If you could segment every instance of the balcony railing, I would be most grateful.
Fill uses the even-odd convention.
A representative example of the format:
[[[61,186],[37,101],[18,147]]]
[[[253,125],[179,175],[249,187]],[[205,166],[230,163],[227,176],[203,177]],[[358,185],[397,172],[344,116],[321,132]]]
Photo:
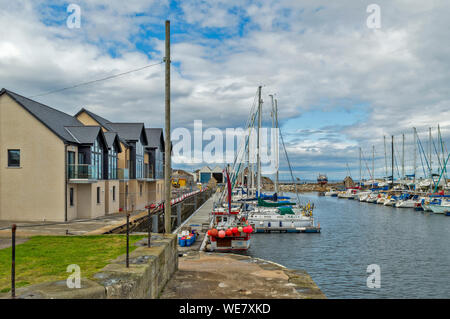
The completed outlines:
[[[97,167],[93,166],[89,164],[68,164],[68,179],[90,180],[97,180],[98,178],[98,174]]]
[[[126,180],[130,179],[129,173],[129,169],[127,168],[118,168],[117,171],[118,175],[118,179],[121,180]]]

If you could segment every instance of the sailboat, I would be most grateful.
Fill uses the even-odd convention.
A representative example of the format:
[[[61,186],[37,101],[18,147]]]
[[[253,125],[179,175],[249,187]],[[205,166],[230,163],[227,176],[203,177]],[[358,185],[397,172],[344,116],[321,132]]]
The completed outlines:
[[[262,193],[261,184],[261,177],[260,142],[260,134],[262,110],[261,87],[258,87],[258,108],[255,114],[250,118],[255,119],[258,115],[258,121],[257,130],[258,134],[257,171],[257,188],[256,197],[249,201],[247,201],[243,211],[249,223],[254,226],[254,232],[270,232],[274,231],[283,232],[320,232],[320,226],[315,226],[313,214],[314,205],[308,203],[305,205],[300,205],[300,201],[296,192],[297,202],[289,201],[289,197],[278,196],[278,156],[276,156],[276,166],[275,193],[271,195],[266,195]],[[277,133],[274,146],[276,154],[278,154],[278,140],[277,101],[272,99],[272,123]],[[280,136],[288,163],[293,183],[295,183],[293,178],[292,171],[285,147],[282,135]],[[254,125],[254,121],[250,124]]]

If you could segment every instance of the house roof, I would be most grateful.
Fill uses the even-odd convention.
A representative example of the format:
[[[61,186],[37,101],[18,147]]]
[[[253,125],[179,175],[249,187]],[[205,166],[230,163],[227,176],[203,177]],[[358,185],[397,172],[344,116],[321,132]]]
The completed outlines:
[[[145,129],[148,141],[147,147],[150,148],[158,148],[162,147],[162,152],[164,152],[164,142],[163,129],[161,128],[147,128]]]
[[[100,126],[65,126],[65,128],[75,139],[78,143],[83,144],[93,144],[96,139],[99,135],[100,131],[102,131]]]
[[[144,127],[144,123],[109,123],[113,131],[118,133],[120,137],[126,141],[139,141],[143,132],[144,140],[144,145],[148,144],[146,133]]]
[[[83,124],[74,117],[70,115],[58,110],[20,95],[11,91],[4,89],[0,89],[0,96],[6,94],[9,96],[31,114],[55,134],[65,142],[78,143],[76,139],[65,127],[68,126],[83,126]]]
[[[219,167],[221,166],[216,166],[216,168],[215,166],[213,170],[212,168],[212,172],[218,173],[222,173],[223,172],[223,168]]]
[[[111,148],[114,143],[116,143],[116,148],[119,153],[123,150],[122,149],[120,145],[120,142],[118,134],[115,132],[104,132],[105,138],[107,143],[108,149]]]
[[[84,108],[83,108],[75,114],[75,117],[84,112],[86,113],[102,126],[109,131],[113,131],[112,127],[108,124],[112,123],[108,120],[88,110]]]

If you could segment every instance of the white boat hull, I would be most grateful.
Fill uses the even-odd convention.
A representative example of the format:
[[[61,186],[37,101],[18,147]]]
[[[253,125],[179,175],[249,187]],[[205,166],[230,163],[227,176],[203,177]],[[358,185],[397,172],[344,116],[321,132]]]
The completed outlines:
[[[450,206],[436,205],[429,205],[429,207],[433,213],[438,214],[446,214],[444,213],[450,212]]]

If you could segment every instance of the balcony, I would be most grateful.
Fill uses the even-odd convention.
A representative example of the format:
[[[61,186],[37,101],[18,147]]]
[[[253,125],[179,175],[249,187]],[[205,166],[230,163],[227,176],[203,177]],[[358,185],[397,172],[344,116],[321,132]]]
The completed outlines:
[[[67,172],[69,181],[71,183],[91,183],[95,182],[99,179],[98,176],[99,176],[98,172],[97,167],[93,166],[89,164],[68,164]]]
[[[119,180],[129,180],[130,178],[129,173],[129,169],[127,168],[118,168],[117,171],[117,175]]]

